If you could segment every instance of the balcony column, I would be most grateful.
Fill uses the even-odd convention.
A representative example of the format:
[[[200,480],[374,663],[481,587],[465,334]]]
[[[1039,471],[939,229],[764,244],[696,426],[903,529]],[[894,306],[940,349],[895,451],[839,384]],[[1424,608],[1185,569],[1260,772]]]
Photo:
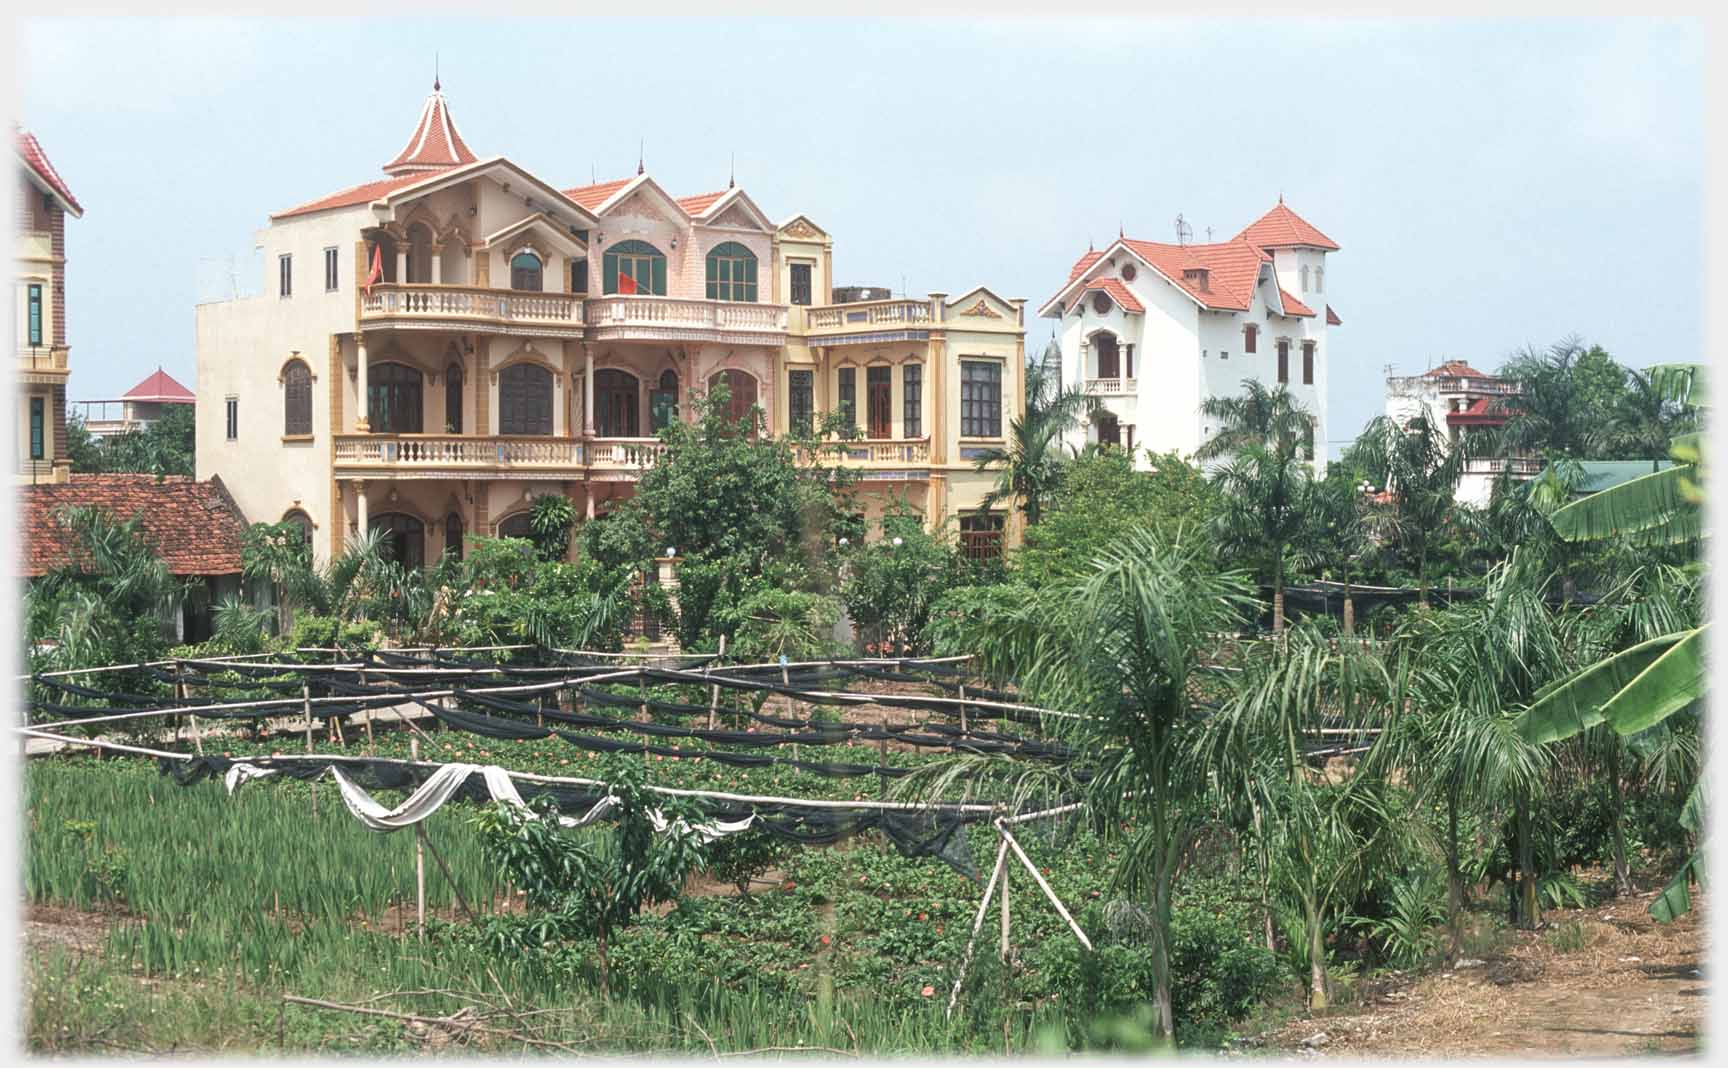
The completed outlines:
[[[356,385],[357,399],[354,424],[356,432],[365,433],[369,431],[368,357],[363,334],[356,332],[355,336],[357,355],[357,366]]]
[[[408,251],[399,242],[396,257],[396,280],[398,284],[405,284],[407,280]]]
[[[356,502],[357,528],[359,536],[364,537],[369,529],[369,505],[366,484],[363,480],[358,480],[354,483],[356,490]]]
[[[595,374],[594,361],[591,346],[585,342],[583,346],[585,365],[584,390],[584,411],[583,432],[585,437],[591,438],[595,436],[594,407],[594,384]]]
[[[442,285],[442,253],[440,249],[434,249],[431,259],[431,283],[435,285]]]

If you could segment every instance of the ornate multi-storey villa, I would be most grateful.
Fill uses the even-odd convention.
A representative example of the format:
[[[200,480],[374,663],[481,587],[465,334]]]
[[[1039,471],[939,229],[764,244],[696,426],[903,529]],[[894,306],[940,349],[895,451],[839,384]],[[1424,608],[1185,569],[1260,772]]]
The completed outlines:
[[[1453,445],[1504,426],[1510,415],[1504,406],[1505,399],[1518,395],[1515,382],[1478,371],[1463,360],[1450,360],[1419,375],[1401,376],[1386,375],[1385,415],[1402,427],[1421,415]],[[1542,471],[1543,460],[1526,456],[1489,456],[1486,449],[1471,448],[1454,496],[1458,502],[1480,507],[1489,504],[1494,480],[1503,472],[1520,481],[1532,478]]]
[[[1120,237],[1103,250],[1088,250],[1072,267],[1066,284],[1040,309],[1039,315],[1059,320],[1062,382],[1099,399],[1099,411],[1071,436],[1074,446],[1088,441],[1190,455],[1217,431],[1199,410],[1208,398],[1239,393],[1245,379],[1257,379],[1272,388],[1282,384],[1313,416],[1315,442],[1326,441],[1328,328],[1341,322],[1324,300],[1326,256],[1340,247],[1278,200],[1279,204],[1227,242],[1163,244]],[[1135,462],[1149,463],[1142,451]]]
[[[384,177],[275,214],[258,238],[268,276],[264,295],[198,307],[198,477],[220,474],[251,521],[298,521],[322,558],[363,529],[384,528],[397,558],[415,564],[461,548],[464,534],[521,535],[533,496],[561,492],[590,517],[626,496],[660,449],[654,432],[691,412],[690,391],[726,381],[736,411],[760,404],[771,434],[810,424],[823,412],[851,412],[863,437],[846,451],[871,515],[903,496],[934,525],[953,518],[974,552],[995,551],[1015,533],[1002,512],[977,512],[996,474],[974,470],[974,459],[1004,439],[1023,406],[1023,303],[978,287],[961,294],[832,304],[832,238],[805,215],[775,224],[741,188],[675,198],[648,174],[566,189],[503,157],[477,158],[458,132],[436,83],[404,148],[383,167]]]
[[[14,472],[21,483],[67,482],[70,472],[65,419],[66,386],[69,373],[65,292],[65,218],[82,216],[82,209],[32,133],[14,127],[14,144],[19,163],[17,214],[17,283],[15,299],[15,347],[18,384]]]

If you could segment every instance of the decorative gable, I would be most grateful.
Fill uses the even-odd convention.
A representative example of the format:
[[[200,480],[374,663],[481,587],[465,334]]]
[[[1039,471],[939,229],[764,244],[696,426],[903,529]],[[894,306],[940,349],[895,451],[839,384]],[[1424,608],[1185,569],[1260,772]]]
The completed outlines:
[[[819,241],[827,239],[830,235],[812,222],[807,216],[801,214],[795,216],[779,227],[778,233],[784,237],[801,240]]]
[[[762,229],[757,222],[741,204],[735,203],[724,211],[716,218],[711,221],[711,225],[737,227],[758,230]]]

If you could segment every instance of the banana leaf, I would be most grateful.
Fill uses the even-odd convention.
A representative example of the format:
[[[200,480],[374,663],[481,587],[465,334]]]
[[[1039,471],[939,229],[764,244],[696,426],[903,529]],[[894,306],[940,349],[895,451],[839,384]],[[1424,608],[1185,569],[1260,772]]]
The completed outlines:
[[[1702,534],[1702,509],[1688,496],[1688,488],[1696,482],[1697,466],[1686,463],[1635,478],[1565,505],[1551,514],[1550,521],[1558,534],[1568,541],[1599,540],[1619,535],[1647,544],[1677,544],[1697,540]]]
[[[1565,739],[1605,721],[1622,735],[1632,735],[1646,729],[1703,697],[1705,688],[1704,653],[1706,626],[1652,639],[1604,659],[1538,692],[1537,699],[1519,716],[1517,728],[1526,740],[1536,744]]]
[[[1691,855],[1669,883],[1649,906],[1648,912],[1657,922],[1667,923],[1691,910],[1690,882],[1695,878],[1701,888],[1704,884],[1703,850],[1699,849]]]

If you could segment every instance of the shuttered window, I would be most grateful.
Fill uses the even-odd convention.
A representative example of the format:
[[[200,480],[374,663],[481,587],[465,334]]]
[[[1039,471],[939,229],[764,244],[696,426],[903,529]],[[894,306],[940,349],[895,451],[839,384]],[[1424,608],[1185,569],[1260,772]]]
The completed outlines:
[[[798,433],[809,434],[813,433],[813,388],[814,372],[809,370],[791,370],[789,374],[789,416],[792,429]]]
[[[747,247],[735,242],[726,242],[716,247],[706,258],[706,295],[709,300],[744,302],[755,302],[757,298],[757,258]]]
[[[998,361],[979,361],[965,360],[961,362],[962,378],[961,434],[965,437],[1000,437],[1002,433],[1002,364]]]
[[[284,401],[285,417],[284,434],[291,436],[312,434],[312,384],[310,371],[305,363],[297,360],[290,363],[284,372]]]
[[[903,412],[903,436],[908,439],[922,438],[922,364],[910,363],[905,365],[902,372]]]
[[[1302,345],[1302,353],[1303,363],[1302,382],[1309,385],[1313,384],[1315,344],[1311,341],[1305,341]]]
[[[499,374],[499,389],[500,433],[508,435],[550,435],[553,431],[552,374],[545,367],[529,363],[519,363],[506,368]]]
[[[841,416],[848,427],[856,427],[856,389],[855,368],[845,367],[839,370],[839,404]]]

